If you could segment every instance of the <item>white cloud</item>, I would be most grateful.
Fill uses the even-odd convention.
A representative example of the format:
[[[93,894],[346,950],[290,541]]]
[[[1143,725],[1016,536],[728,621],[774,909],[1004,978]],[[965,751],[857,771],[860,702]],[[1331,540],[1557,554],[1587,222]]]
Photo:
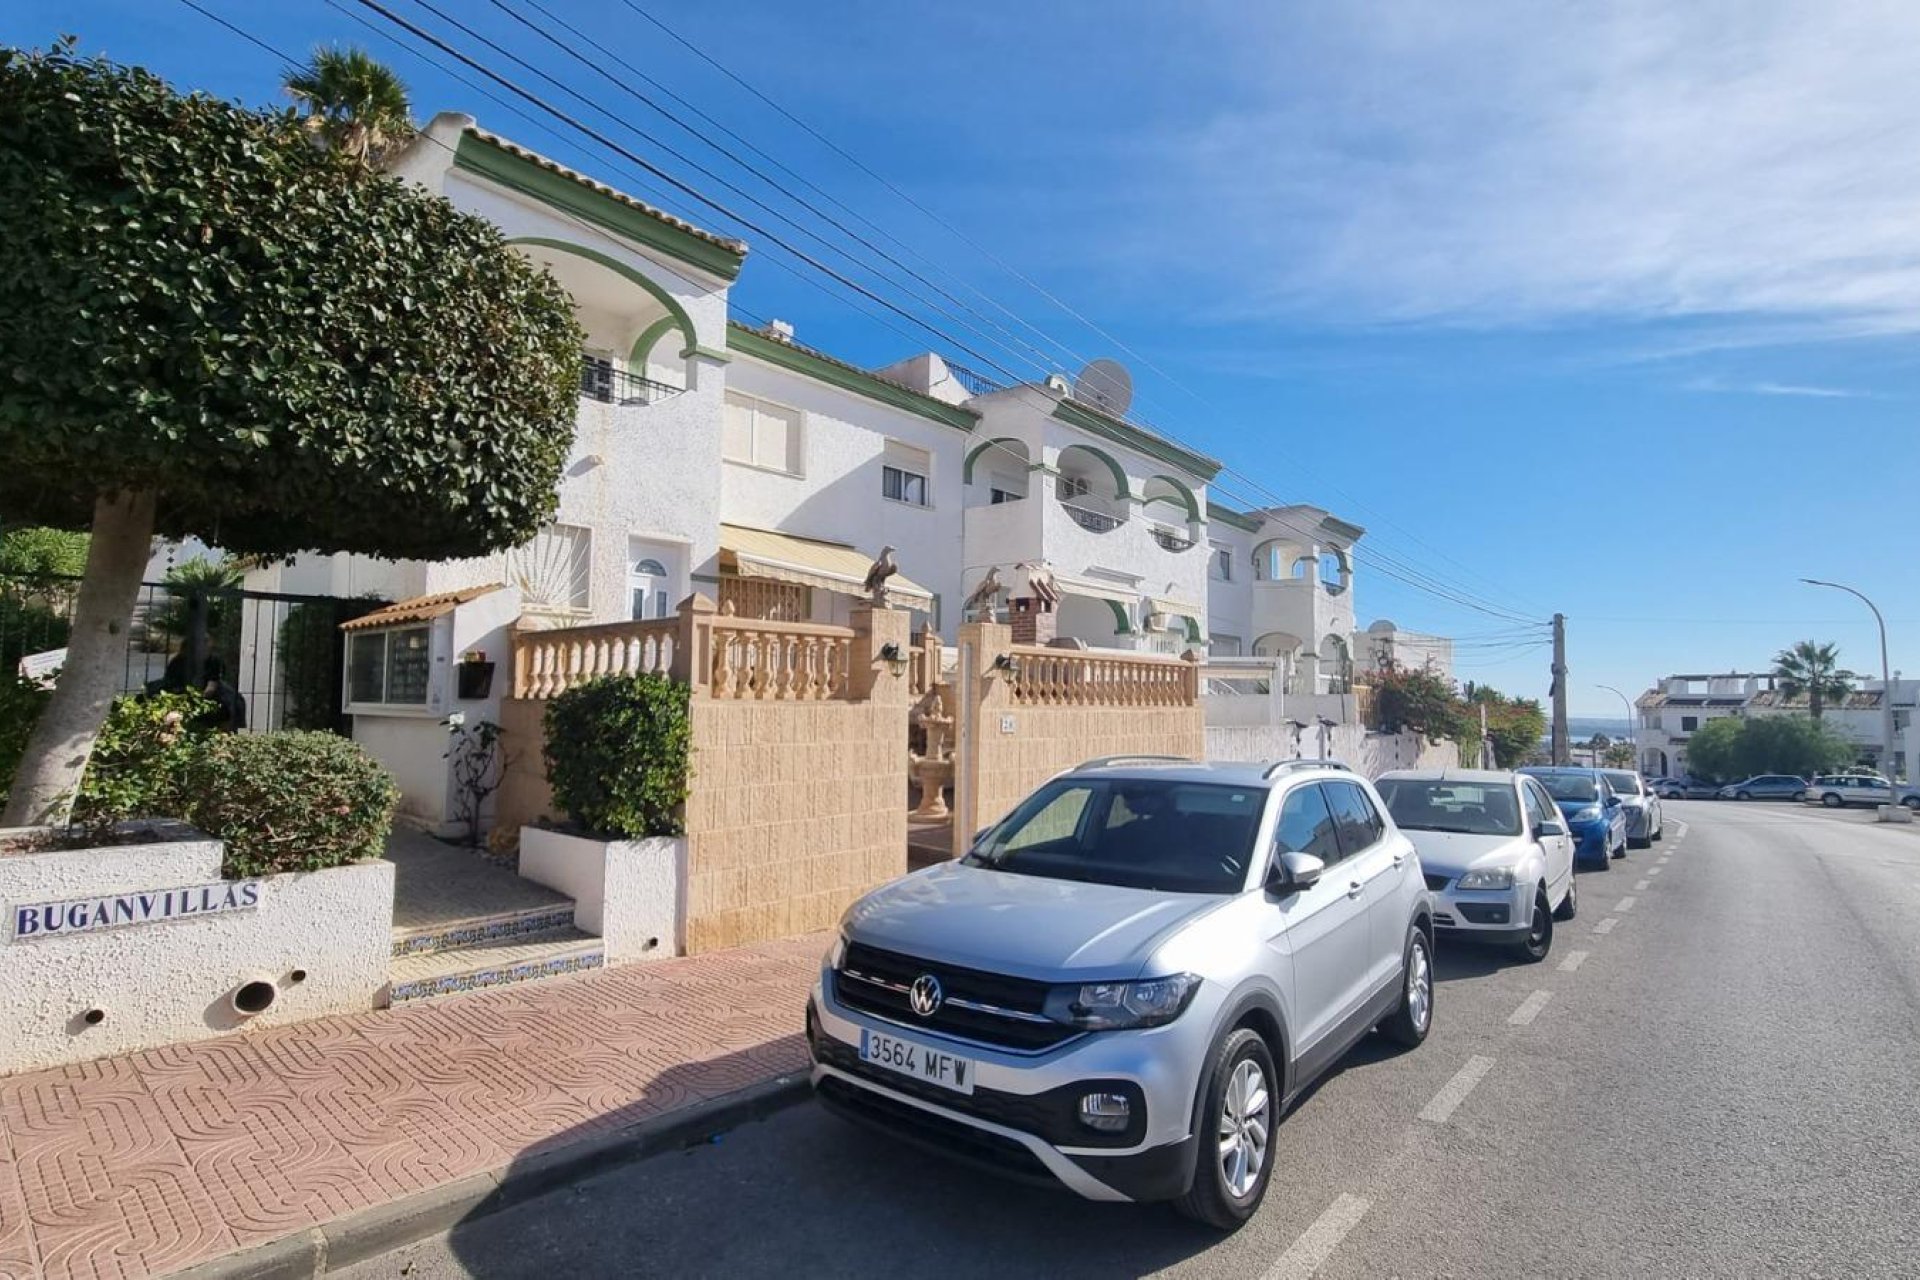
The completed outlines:
[[[1683,389],[1693,391],[1831,399],[1879,398],[1877,394],[1856,389],[1766,381],[1732,382],[1717,378],[1709,377],[1691,380],[1685,384]]]
[[[1574,321],[1702,321],[1735,344],[1752,323],[1810,335],[1920,330],[1920,4],[1791,1],[1422,4],[1379,2],[1275,8],[1270,17],[1238,2],[1222,11],[1214,100],[1237,103],[1146,142],[1128,175],[1141,206],[1117,248],[1176,273],[1212,265],[1212,306],[1223,313],[1378,322],[1550,325]]]

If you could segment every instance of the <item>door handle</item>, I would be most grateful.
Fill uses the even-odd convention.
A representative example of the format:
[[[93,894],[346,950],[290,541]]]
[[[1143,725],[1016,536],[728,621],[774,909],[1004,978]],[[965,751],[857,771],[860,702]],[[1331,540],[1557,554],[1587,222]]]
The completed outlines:
[[[1393,865],[1397,868],[1403,867],[1405,863],[1405,853],[1395,853],[1392,858]]]
[[[1351,882],[1346,895],[1350,898],[1358,898],[1364,890],[1364,886],[1362,882],[1356,880]]]

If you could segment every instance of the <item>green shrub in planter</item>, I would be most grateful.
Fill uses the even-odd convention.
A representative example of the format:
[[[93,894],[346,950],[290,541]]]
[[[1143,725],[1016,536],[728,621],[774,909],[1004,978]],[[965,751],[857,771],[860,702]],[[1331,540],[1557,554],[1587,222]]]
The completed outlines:
[[[573,687],[547,704],[544,755],[555,802],[571,821],[591,834],[627,839],[684,834],[681,807],[689,792],[691,737],[688,686],[657,675],[608,676]]]
[[[50,688],[16,677],[10,671],[0,672],[0,803],[4,802],[7,784],[24,751],[27,739],[51,695]]]
[[[212,735],[202,724],[215,709],[213,702],[194,690],[147,695],[127,695],[115,700],[97,739],[81,782],[73,813],[74,823],[96,828],[139,817],[181,817],[184,811],[183,789],[186,771],[197,746]]]
[[[389,774],[352,741],[326,732],[290,731],[261,734],[220,734],[207,739],[193,752],[185,782],[185,817],[197,828],[226,842],[224,875],[238,877],[323,869],[381,856],[400,792]]]

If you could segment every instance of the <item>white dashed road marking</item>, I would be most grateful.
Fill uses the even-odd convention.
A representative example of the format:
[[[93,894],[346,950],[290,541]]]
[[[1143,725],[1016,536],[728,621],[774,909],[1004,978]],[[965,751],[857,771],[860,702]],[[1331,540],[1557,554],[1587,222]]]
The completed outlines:
[[[1561,972],[1572,972],[1577,971],[1590,954],[1583,950],[1573,950],[1568,953],[1558,967]]]
[[[1266,1273],[1266,1280],[1304,1280],[1314,1274],[1370,1209],[1370,1200],[1343,1193],[1311,1224]]]
[[[1594,926],[1593,932],[1597,934],[1605,934],[1610,932],[1618,922],[1618,917],[1609,915]]]
[[[1634,896],[1628,895],[1621,898],[1612,909],[1615,912],[1624,912],[1632,909],[1637,900]]]
[[[1436,1124],[1444,1123],[1494,1065],[1494,1058],[1475,1055],[1446,1083],[1419,1114],[1419,1118]]]
[[[1661,874],[1662,868],[1660,865],[1656,865],[1648,870],[1648,875],[1653,876]]]
[[[1642,892],[1649,889],[1650,881],[1646,879],[1642,879],[1635,884],[1635,892]],[[1652,873],[1650,869],[1649,874]]]
[[[1552,997],[1552,991],[1537,990],[1528,996],[1508,1019],[1509,1025],[1523,1026],[1531,1024]]]

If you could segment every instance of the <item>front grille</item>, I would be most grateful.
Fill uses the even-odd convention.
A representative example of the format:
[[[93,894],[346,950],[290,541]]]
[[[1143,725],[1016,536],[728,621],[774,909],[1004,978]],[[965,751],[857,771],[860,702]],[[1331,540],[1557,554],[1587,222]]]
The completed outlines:
[[[849,946],[841,968],[834,975],[834,994],[845,1006],[895,1022],[993,1046],[1028,1052],[1049,1048],[1081,1034],[1077,1029],[1049,1019],[1040,1020],[1048,988],[1047,984],[928,961],[856,943]],[[946,1000],[932,1016],[923,1018],[913,1013],[905,990],[918,978],[929,973],[939,981]],[[959,1007],[960,1001],[1006,1012]]]
[[[1030,1181],[1054,1181],[1048,1168],[1023,1144],[923,1110],[829,1076],[821,1080],[816,1090],[822,1101],[839,1113],[1002,1175]]]
[[[1146,1127],[1146,1103],[1140,1087],[1127,1080],[1087,1080],[1032,1096],[979,1088],[969,1096],[861,1062],[857,1048],[824,1035],[816,1035],[813,1041],[815,1061],[875,1082],[880,1086],[982,1120],[1042,1138],[1056,1146],[1129,1147],[1143,1140]],[[1086,1128],[1077,1119],[1078,1099],[1090,1092],[1126,1094],[1132,1106],[1128,1128],[1112,1134]]]
[[[1509,923],[1509,908],[1508,904],[1458,903],[1457,908],[1461,915],[1470,923],[1484,925]]]
[[[1425,885],[1429,890],[1438,892],[1445,890],[1451,881],[1451,876],[1429,872],[1424,874]]]
[[[1443,912],[1436,912],[1434,916],[1434,923],[1437,928],[1451,928],[1456,927],[1456,922],[1451,915]]]

